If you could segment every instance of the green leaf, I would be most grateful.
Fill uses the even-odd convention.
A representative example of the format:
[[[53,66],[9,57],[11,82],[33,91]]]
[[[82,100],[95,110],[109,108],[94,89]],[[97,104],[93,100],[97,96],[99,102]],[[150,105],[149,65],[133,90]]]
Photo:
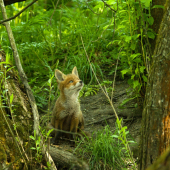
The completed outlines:
[[[53,129],[49,130],[47,133],[47,138],[53,130]]]
[[[148,7],[146,8],[150,7],[150,2],[151,4],[152,0],[141,0],[141,2],[146,6],[144,7]]]
[[[137,63],[141,63],[142,62],[141,58],[135,58],[133,61]]]
[[[148,37],[152,39],[153,39],[155,38],[155,34],[154,33],[149,31],[150,32],[147,32]]]
[[[140,72],[143,73],[146,67],[144,66],[140,66]]]
[[[37,150],[40,150],[40,147],[37,147]]]
[[[142,77],[145,82],[147,82],[147,77],[143,75]]]
[[[138,39],[138,37],[142,34],[136,34],[132,36],[133,41],[134,40]]]
[[[36,150],[36,148],[34,147],[32,147],[29,149]]]
[[[149,17],[148,19],[147,17],[147,20],[149,24],[149,25],[153,25],[154,22],[154,18],[153,17]]]
[[[10,97],[10,104],[12,104],[13,100],[13,93]]]
[[[116,138],[120,137],[117,135],[112,135],[111,137]]]
[[[134,89],[139,85],[140,85],[139,81],[138,80],[134,80],[136,81],[133,81],[133,89]]]
[[[137,143],[134,141],[128,141],[128,143]]]
[[[123,79],[125,77],[123,76],[131,70],[128,69],[123,70],[121,71]]]
[[[132,37],[130,36],[125,36],[125,41],[129,43]]]
[[[156,8],[160,8],[164,9],[164,6],[160,5],[155,5],[151,8],[153,9]]]
[[[139,69],[137,67],[135,70],[135,74],[138,75],[139,73]]]
[[[136,46],[136,44],[134,43],[131,44],[131,49],[134,50],[135,50]]]
[[[0,62],[0,66],[2,64],[7,64],[12,65],[8,62]]]
[[[120,105],[121,106],[122,106],[128,102],[129,101],[135,99],[133,98],[137,98],[135,97],[131,98],[128,98],[124,100],[123,101]]]
[[[137,54],[133,54],[129,57],[133,59],[132,60],[136,58],[136,57],[141,55],[141,53],[135,53]]]
[[[7,72],[16,67],[14,66],[9,68],[8,67]]]
[[[28,136],[32,139],[34,140],[36,139],[32,136]]]

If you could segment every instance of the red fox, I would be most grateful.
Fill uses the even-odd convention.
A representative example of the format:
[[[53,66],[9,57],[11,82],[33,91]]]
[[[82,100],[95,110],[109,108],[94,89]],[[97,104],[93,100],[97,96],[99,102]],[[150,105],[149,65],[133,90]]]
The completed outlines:
[[[71,74],[66,75],[57,69],[55,71],[55,76],[57,80],[58,84],[58,87],[60,91],[60,95],[55,104],[53,111],[53,113],[50,125],[50,129],[54,128],[59,130],[68,131],[76,133],[80,132],[80,134],[83,129],[84,131],[84,120],[83,115],[80,108],[80,104],[78,100],[79,93],[82,88],[84,84],[83,83],[79,78],[78,72],[76,67],[74,67]],[[61,131],[54,130],[55,134],[55,137],[54,142],[62,135]],[[67,134],[67,137],[70,137],[71,134]],[[73,138],[75,138],[75,135],[73,135]]]

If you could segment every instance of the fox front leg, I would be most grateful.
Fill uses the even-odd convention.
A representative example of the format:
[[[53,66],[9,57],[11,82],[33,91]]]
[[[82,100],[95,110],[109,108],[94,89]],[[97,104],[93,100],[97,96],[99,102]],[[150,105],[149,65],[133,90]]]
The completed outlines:
[[[77,133],[78,128],[79,120],[78,118],[72,118],[71,122],[70,131],[71,132]],[[73,139],[76,139],[76,134],[73,134]]]
[[[54,124],[55,130],[55,135],[53,139],[52,138],[52,143],[55,144],[56,144],[58,139],[62,136],[62,132],[58,130],[62,130],[63,122],[63,120],[61,120],[57,119],[55,122],[55,126]]]

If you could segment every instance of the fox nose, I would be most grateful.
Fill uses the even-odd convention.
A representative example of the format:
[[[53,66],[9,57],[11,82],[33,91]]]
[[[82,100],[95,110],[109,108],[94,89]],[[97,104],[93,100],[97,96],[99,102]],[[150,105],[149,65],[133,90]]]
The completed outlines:
[[[81,84],[83,84],[83,81],[80,81]]]

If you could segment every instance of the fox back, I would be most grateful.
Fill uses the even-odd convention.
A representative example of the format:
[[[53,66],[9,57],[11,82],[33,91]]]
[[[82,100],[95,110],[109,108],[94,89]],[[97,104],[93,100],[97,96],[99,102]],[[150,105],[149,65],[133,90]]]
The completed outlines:
[[[76,66],[74,67],[71,74],[66,75],[57,69],[55,72],[55,76],[58,83],[58,86],[60,91],[60,95],[55,104],[53,111],[53,116],[51,120],[51,125],[53,128],[76,133],[84,129],[84,119],[80,108],[80,104],[78,100],[79,93],[83,86],[83,83],[79,78]],[[55,133],[55,139],[61,136],[61,132],[56,130]]]

